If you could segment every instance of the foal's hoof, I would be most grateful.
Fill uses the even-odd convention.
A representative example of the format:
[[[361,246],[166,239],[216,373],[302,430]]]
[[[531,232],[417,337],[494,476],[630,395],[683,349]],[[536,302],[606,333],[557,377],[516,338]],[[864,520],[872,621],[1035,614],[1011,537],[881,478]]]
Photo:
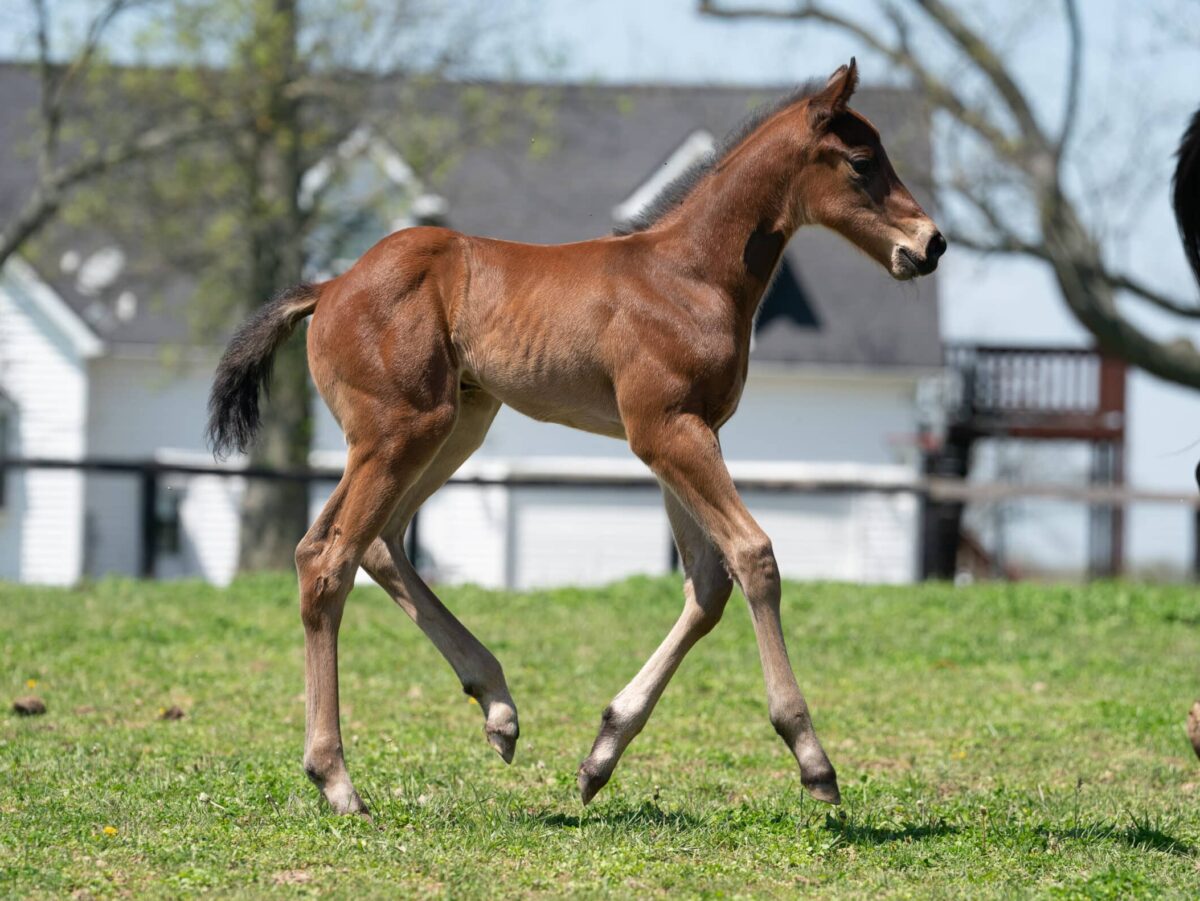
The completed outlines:
[[[518,733],[518,729],[515,722],[501,726],[491,727],[485,727],[485,733],[487,740],[492,747],[500,756],[506,764],[511,764],[514,757]]]
[[[324,800],[337,815],[358,815],[371,822],[371,817],[366,806],[348,778],[343,777],[327,779],[320,774],[315,767],[306,764],[305,771],[307,776],[316,787]]]
[[[802,785],[815,799],[836,806],[841,804],[841,797],[836,778],[832,776],[832,778],[809,782],[802,778]]]
[[[356,815],[369,822],[374,822],[367,807],[355,790],[351,788],[348,793],[323,790],[322,794],[334,812],[345,816]]]
[[[578,769],[577,782],[582,802],[585,807],[607,783],[612,773],[593,768],[587,760]]]

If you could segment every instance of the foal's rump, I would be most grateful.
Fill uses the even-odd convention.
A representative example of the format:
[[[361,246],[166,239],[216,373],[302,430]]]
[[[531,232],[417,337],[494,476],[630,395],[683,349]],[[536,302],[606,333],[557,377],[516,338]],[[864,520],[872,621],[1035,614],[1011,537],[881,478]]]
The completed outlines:
[[[421,227],[396,232],[379,242],[346,272],[326,284],[308,330],[308,361],[316,387],[353,444],[356,431],[372,430],[407,408],[416,412],[452,413],[460,373],[451,337],[450,317],[465,284],[463,236],[448,229]]]
[[[345,273],[321,284],[304,283],[282,291],[252,314],[237,330],[218,367],[209,400],[208,440],[217,456],[248,450],[260,425],[260,395],[268,392],[274,353],[308,314],[314,316],[308,331],[308,359],[314,382],[336,418],[348,429],[342,396],[351,394],[364,400],[362,411],[370,417],[390,400],[406,400],[423,410],[438,410],[454,402],[445,385],[457,385],[457,368],[449,335],[449,314],[464,285],[463,236],[447,229],[424,227],[402,230],[381,240]]]

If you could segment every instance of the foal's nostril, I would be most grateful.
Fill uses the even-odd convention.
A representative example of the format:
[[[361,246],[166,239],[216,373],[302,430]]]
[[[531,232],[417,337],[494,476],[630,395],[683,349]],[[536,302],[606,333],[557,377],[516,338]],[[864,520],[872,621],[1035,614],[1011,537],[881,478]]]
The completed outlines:
[[[926,249],[926,257],[930,262],[934,262],[943,255],[947,248],[947,243],[941,232],[935,232],[928,242]]]

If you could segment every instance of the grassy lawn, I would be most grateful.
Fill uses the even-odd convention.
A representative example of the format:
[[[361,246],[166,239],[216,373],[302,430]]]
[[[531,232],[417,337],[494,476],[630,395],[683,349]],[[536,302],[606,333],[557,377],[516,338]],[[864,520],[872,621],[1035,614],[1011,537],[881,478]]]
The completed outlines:
[[[977,896],[1126,897],[1200,894],[1200,769],[1183,731],[1185,712],[1200,690],[1200,609],[1193,589],[1123,586],[870,587],[792,584],[785,588],[784,619],[792,655],[826,747],[839,771],[845,803],[837,812],[804,795],[792,760],[768,723],[756,650],[744,605],[735,597],[721,626],[694,650],[606,790],[585,810],[576,797],[574,770],[589,748],[602,709],[665,634],[680,608],[675,580],[634,580],[600,590],[507,594],[462,587],[445,591],[445,601],[501,658],[520,710],[522,735],[514,765],[506,768],[482,738],[482,719],[436,651],[379,590],[359,589],[351,599],[341,634],[343,722],[350,770],[376,817],[374,825],[322,811],[299,766],[303,734],[302,637],[291,579],[248,579],[225,591],[200,585],[106,582],[71,592],[0,586],[0,897],[284,896],[409,897],[615,896],[948,897]],[[24,718],[7,711],[12,698],[32,692],[50,708],[45,716]],[[179,721],[158,718],[172,704],[187,712]]]

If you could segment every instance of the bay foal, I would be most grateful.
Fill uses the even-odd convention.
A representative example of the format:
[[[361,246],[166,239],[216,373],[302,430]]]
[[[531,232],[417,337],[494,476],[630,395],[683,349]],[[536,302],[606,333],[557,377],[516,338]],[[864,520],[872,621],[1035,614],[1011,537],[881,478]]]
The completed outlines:
[[[770,720],[799,763],[802,784],[818,799],[838,804],[839,788],[790,665],[780,621],[780,578],[770,541],[741,501],[722,458],[717,432],[736,409],[745,382],[753,320],[789,237],[803,224],[834,228],[900,280],[930,273],[947,246],[936,227],[899,180],[872,125],[847,106],[858,79],[853,60],[818,90],[786,98],[733,134],[719,151],[676,183],[626,233],[570,245],[538,246],[467,236],[442,228],[412,228],[387,236],[339,278],[286,291],[249,320],[234,337],[218,369],[210,404],[210,437],[217,453],[246,448],[258,423],[258,397],[275,348],[309,313],[308,356],[315,385],[344,430],[349,452],[344,476],[296,553],[306,643],[307,720],[304,769],[336,811],[365,812],[345,766],[339,722],[337,635],[346,597],[360,563],[431,639],[483,710],[487,740],[509,762],[519,733],[516,708],[497,660],[438,600],[404,555],[402,536],[413,514],[480,444],[502,402],[533,417],[625,440],[659,479],[685,574],[683,612],[659,648],[604,712],[595,744],[577,772],[585,804],[609,780],[622,753],[644,725],[684,654],[719,621],[735,581],[748,601],[765,678]]]

